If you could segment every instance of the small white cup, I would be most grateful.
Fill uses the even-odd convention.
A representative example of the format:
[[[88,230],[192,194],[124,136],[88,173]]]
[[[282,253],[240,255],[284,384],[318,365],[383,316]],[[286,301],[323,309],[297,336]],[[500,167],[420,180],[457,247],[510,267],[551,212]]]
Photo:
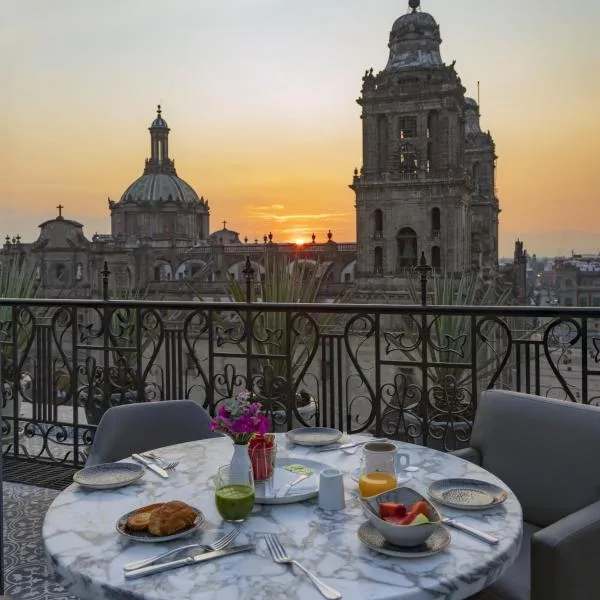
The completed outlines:
[[[339,469],[329,468],[323,470],[320,474],[319,486],[318,503],[319,507],[323,510],[340,510],[345,508],[344,488],[343,481],[343,474]]]

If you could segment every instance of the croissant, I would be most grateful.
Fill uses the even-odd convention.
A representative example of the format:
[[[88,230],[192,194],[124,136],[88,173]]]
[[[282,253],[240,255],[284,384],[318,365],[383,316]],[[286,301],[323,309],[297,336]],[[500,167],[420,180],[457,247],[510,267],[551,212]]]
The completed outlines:
[[[148,526],[148,530],[150,534],[158,536],[166,536],[175,533],[192,525],[195,521],[197,515],[195,511],[186,503],[179,501],[170,501],[151,512]]]
[[[131,531],[144,531],[148,529],[150,516],[153,511],[163,506],[165,503],[158,503],[149,505],[139,509],[130,514],[127,520],[126,525],[127,529]]]

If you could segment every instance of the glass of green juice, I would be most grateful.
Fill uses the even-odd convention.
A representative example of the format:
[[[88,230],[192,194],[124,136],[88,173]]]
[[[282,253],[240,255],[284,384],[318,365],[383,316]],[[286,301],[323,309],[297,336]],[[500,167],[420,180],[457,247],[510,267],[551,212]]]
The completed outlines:
[[[217,509],[222,518],[226,521],[231,522],[241,522],[245,520],[252,511],[255,501],[255,492],[252,468],[250,464],[247,468],[240,469],[238,466],[234,469],[228,465],[219,467],[216,478],[215,489],[215,500]]]

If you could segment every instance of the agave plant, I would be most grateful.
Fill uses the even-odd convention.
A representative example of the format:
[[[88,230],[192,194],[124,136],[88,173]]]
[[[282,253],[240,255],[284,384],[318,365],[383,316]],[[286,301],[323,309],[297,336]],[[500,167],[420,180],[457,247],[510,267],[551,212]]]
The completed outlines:
[[[260,311],[255,317],[252,323],[253,345],[253,354],[260,355],[255,360],[264,379],[264,386],[269,389],[283,389],[288,378],[288,368],[286,357],[289,348],[291,384],[295,391],[316,347],[319,328],[317,322],[307,315],[303,315],[295,320],[292,326],[288,326],[286,313],[282,311]],[[265,254],[264,275],[259,281],[256,300],[268,303],[315,303],[326,271],[322,264],[309,261],[291,261],[286,257],[281,255]],[[232,278],[229,282],[229,293],[234,301],[246,302],[245,286]]]
[[[497,328],[497,323],[485,322],[475,336],[476,342],[472,342],[472,333],[473,322],[468,315],[441,315],[433,318],[429,325],[428,362],[433,365],[428,371],[429,378],[435,383],[440,384],[449,378],[453,379],[457,387],[465,386],[472,378],[472,368],[439,366],[439,363],[450,364],[454,363],[469,364],[476,363],[478,380],[490,378],[501,364],[502,353],[498,347],[498,340],[494,338],[494,332]],[[431,285],[430,304],[445,306],[502,305],[507,303],[510,292],[506,290],[499,291],[494,285],[485,283],[476,275],[464,273],[458,277],[444,273],[433,275],[430,281]],[[409,287],[410,298],[416,303],[420,301],[420,292],[415,279],[411,277]],[[420,353],[421,349],[420,345],[415,349]]]
[[[6,257],[0,272],[0,349],[8,363],[15,358],[15,352],[23,351],[31,337],[32,313],[27,314],[15,312],[15,307],[2,302],[2,298],[10,298],[21,299],[32,298],[36,295],[39,285],[36,275],[36,268],[33,263],[21,261],[19,255]]]

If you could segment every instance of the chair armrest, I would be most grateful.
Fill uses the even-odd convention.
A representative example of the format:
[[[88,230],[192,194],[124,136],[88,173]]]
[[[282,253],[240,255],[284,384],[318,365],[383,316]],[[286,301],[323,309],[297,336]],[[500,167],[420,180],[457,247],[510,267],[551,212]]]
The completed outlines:
[[[479,451],[471,446],[466,448],[462,449],[452,452],[453,455],[473,463],[477,465],[481,466],[482,462],[482,457]]]
[[[600,545],[600,500],[535,533],[532,538],[531,555],[531,600],[592,600],[600,596],[600,569],[598,569],[598,549]]]

